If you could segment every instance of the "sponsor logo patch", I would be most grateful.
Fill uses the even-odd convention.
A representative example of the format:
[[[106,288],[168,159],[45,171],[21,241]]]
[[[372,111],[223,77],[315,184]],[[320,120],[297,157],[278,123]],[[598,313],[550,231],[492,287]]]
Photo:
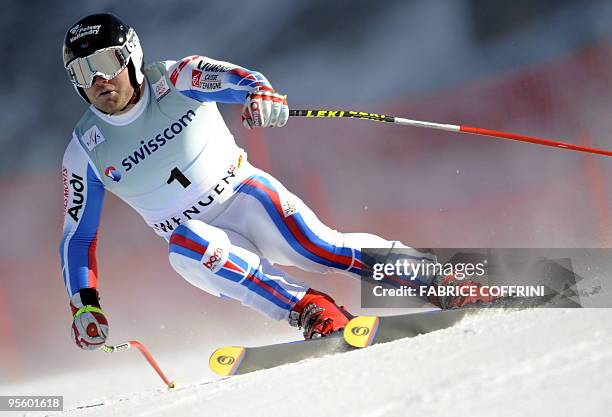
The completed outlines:
[[[70,193],[69,195],[68,169],[64,166],[63,165],[62,171],[63,193],[63,210],[64,216],[67,212],[67,211],[69,199]]]
[[[162,76],[159,81],[153,84],[153,91],[157,101],[159,102],[162,98],[166,96],[170,90],[165,77],[163,76]]]
[[[202,71],[197,70],[193,69],[195,70],[192,70],[192,86],[195,87],[199,87],[202,73]]]
[[[149,139],[144,139],[139,142],[141,146],[125,157],[122,161],[122,165],[124,169],[124,174],[126,174],[141,162],[160,149],[167,143],[175,138],[179,137],[185,128],[186,129],[196,116],[196,114],[193,110],[189,110],[177,120],[153,137]]]
[[[202,78],[202,71],[194,69],[192,71],[192,86],[198,88],[206,90],[213,90],[220,89],[222,83],[218,79],[218,74],[207,74]]]
[[[90,152],[97,146],[106,140],[98,128],[94,125],[84,133],[81,139],[83,143]]]
[[[228,257],[226,254],[224,249],[220,247],[216,247],[211,251],[212,248],[209,246],[208,250],[207,250],[202,259],[203,265],[214,273],[216,273],[225,262]]]
[[[115,182],[119,182],[121,180],[122,176],[122,175],[115,167],[111,165],[106,168],[104,172],[104,175],[109,178],[113,181]]]
[[[72,173],[69,182],[71,188],[72,200],[71,202],[72,206],[66,211],[75,222],[79,222],[80,211],[83,207],[84,201],[84,193],[85,191],[84,178],[74,173]]]
[[[279,192],[279,197],[285,218],[286,218],[298,212],[297,204],[291,196],[283,192]]]
[[[203,60],[200,60],[197,65],[197,68],[202,71],[211,72],[228,72],[232,70],[232,68],[228,66],[222,64],[218,64],[207,62]]]

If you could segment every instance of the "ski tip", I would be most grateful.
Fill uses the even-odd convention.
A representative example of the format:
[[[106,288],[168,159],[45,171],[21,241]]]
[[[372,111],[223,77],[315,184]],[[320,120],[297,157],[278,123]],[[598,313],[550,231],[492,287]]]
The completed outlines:
[[[209,366],[212,371],[218,375],[223,376],[230,376],[236,373],[245,355],[246,349],[242,347],[232,346],[227,346],[215,350],[211,355],[209,361]]]
[[[359,348],[370,346],[374,342],[377,330],[378,330],[379,318],[374,316],[361,316],[351,319],[345,328],[343,333],[345,341],[350,345]]]

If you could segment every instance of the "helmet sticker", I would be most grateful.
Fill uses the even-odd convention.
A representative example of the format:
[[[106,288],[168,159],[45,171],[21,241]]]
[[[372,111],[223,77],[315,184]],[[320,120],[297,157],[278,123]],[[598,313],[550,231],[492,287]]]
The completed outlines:
[[[97,35],[102,25],[96,25],[82,26],[81,24],[77,24],[72,28],[69,31],[73,36],[69,38],[69,42],[73,42],[84,36],[93,35]]]

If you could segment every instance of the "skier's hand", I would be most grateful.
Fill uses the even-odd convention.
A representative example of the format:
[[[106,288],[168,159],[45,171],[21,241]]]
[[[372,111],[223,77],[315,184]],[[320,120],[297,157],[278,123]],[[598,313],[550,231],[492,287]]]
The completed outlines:
[[[289,110],[286,96],[282,95],[271,89],[267,88],[261,88],[250,93],[247,98],[242,115],[243,124],[246,128],[251,129],[255,127],[281,127],[286,124],[289,116]]]
[[[108,335],[109,327],[107,319],[104,312],[100,307],[97,290],[93,288],[85,288],[76,293],[71,297],[70,304],[73,316],[73,321],[71,330],[72,334],[72,339],[79,348],[86,350],[95,350],[101,348],[104,344]]]

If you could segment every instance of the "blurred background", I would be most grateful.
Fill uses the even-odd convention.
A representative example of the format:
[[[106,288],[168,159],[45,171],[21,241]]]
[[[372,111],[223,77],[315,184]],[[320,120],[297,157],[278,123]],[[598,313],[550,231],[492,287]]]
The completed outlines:
[[[148,62],[201,54],[261,71],[287,97],[292,108],[345,108],[444,123],[455,123],[551,138],[612,150],[612,1],[596,0],[391,0],[375,3],[366,0],[289,2],[271,1],[126,1],[105,0],[69,2],[33,0],[29,2],[5,1],[0,19],[2,63],[0,182],[0,381],[5,390],[37,377],[132,362],[136,353],[111,356],[78,350],[69,339],[70,314],[59,266],[58,248],[62,218],[61,158],[74,126],[87,106],[70,86],[62,65],[61,46],[65,32],[77,19],[94,12],[113,12],[137,30]],[[246,149],[253,164],[270,172],[307,203],[329,225],[341,231],[368,231],[418,247],[612,247],[612,167],[610,158],[509,141],[352,120],[291,120],[285,128],[250,132],[241,127],[239,106],[221,108],[238,143]],[[298,331],[254,313],[233,302],[218,300],[189,285],[168,266],[165,244],[125,205],[107,192],[98,248],[101,301],[109,316],[111,343],[135,338],[145,343],[178,378],[190,372],[205,375],[211,349],[226,344],[258,344],[299,338]],[[359,282],[337,274],[317,276],[291,271],[359,313]],[[201,351],[202,363],[180,363],[180,351]],[[155,378],[143,363],[142,376]]]

